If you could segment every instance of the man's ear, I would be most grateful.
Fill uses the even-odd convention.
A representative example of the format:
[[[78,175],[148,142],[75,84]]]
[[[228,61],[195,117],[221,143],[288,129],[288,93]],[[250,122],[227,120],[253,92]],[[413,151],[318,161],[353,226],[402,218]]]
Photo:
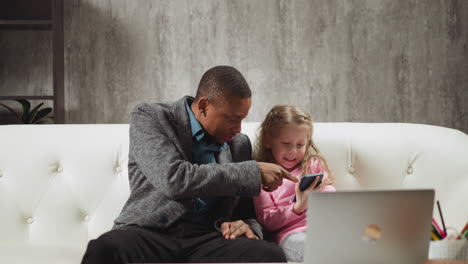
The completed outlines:
[[[205,116],[208,108],[209,102],[208,98],[204,97],[202,97],[198,100],[198,104],[197,108],[200,113]]]

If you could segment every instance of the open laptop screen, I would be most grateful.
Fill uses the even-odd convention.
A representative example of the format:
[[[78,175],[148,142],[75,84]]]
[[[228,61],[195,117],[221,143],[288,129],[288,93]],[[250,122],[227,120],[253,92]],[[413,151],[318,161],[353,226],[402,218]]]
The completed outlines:
[[[434,190],[373,190],[371,191],[350,191],[331,193],[312,193],[309,199],[309,205],[307,213],[307,230],[304,257],[304,263],[319,263],[323,264],[332,263],[389,263],[408,264],[421,263],[427,259],[430,238],[432,213],[434,200]]]

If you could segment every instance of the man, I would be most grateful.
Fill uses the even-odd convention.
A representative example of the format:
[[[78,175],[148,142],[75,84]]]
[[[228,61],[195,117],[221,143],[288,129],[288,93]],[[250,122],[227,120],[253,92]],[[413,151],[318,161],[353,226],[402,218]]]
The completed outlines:
[[[131,194],[121,213],[115,221],[114,229],[89,242],[82,263],[195,262],[286,262],[283,251],[275,244],[262,240],[261,226],[256,222],[251,197],[259,194],[261,188],[273,192],[282,182],[283,178],[296,181],[288,172],[274,164],[251,161],[252,149],[248,137],[240,133],[242,120],[246,117],[251,105],[251,90],[243,77],[234,67],[218,66],[207,71],[200,81],[195,98],[187,96],[171,104],[140,104],[131,114],[130,130],[129,175]]]

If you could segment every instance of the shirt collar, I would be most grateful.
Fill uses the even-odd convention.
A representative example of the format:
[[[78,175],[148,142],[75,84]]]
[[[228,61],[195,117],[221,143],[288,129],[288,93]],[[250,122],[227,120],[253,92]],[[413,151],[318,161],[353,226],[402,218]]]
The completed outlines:
[[[207,143],[203,140],[206,135],[205,131],[199,122],[194,115],[194,114],[189,105],[189,104],[188,100],[186,103],[186,107],[189,117],[191,126],[192,138],[193,138],[198,142],[202,141],[205,143]],[[222,144],[212,143],[213,144],[208,144],[208,149],[212,151],[218,151],[218,152],[226,149],[227,147],[227,143]]]
[[[199,141],[205,136],[205,132],[201,125],[195,117],[187,101],[186,103],[186,108],[189,116],[191,128],[192,136],[193,137],[198,141]]]

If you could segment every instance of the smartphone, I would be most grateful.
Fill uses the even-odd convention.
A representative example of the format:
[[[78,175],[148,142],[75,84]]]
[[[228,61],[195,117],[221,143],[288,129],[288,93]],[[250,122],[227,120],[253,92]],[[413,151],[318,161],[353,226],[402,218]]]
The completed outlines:
[[[314,181],[318,176],[319,178],[318,182],[316,186],[319,186],[322,182],[323,177],[323,173],[317,173],[315,174],[308,174],[303,176],[300,181],[299,186],[300,191],[302,192],[308,188]]]
[[[308,174],[303,176],[300,181],[299,186],[299,190],[302,192],[308,188],[316,178],[317,177],[319,177],[316,187],[320,185],[322,183],[323,177],[323,173],[318,173],[314,174]],[[296,202],[296,196],[294,196],[293,202]]]

